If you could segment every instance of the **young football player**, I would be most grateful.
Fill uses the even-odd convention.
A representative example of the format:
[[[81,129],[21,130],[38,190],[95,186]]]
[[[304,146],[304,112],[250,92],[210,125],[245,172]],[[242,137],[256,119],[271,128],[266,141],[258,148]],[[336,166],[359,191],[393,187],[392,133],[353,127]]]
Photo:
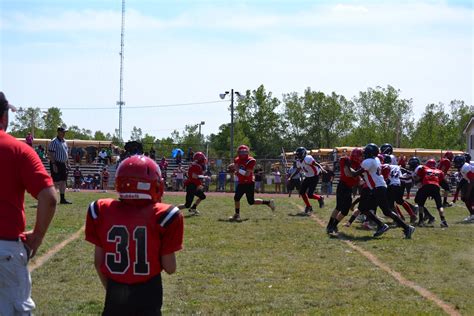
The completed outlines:
[[[338,230],[337,225],[348,213],[351,207],[352,201],[352,187],[359,185],[360,177],[358,176],[353,177],[350,168],[358,170],[362,161],[362,157],[363,153],[361,148],[354,148],[351,152],[350,157],[342,157],[340,160],[340,180],[337,186],[336,193],[336,206],[330,218],[326,229],[328,234],[332,234],[337,233]]]
[[[316,194],[314,194],[318,181],[318,176],[320,172],[325,172],[322,166],[314,160],[314,159],[311,155],[307,154],[307,150],[303,147],[298,147],[295,152],[296,161],[297,165],[297,170],[294,172],[303,172],[305,176],[300,188],[299,193],[303,200],[305,204],[305,211],[304,211],[306,215],[311,215],[313,211],[312,205],[310,204],[309,199],[315,199],[319,202],[319,206],[321,209],[324,205],[324,197]],[[289,177],[292,178],[292,175]]]
[[[235,214],[228,219],[232,221],[240,221],[240,201],[245,193],[248,205],[267,205],[273,212],[275,209],[275,204],[273,199],[271,200],[255,199],[254,194],[255,190],[254,173],[254,169],[256,165],[256,160],[249,155],[249,147],[245,145],[238,146],[238,156],[234,159],[234,163],[231,168],[235,170],[235,174],[237,178],[237,185],[234,196]]]
[[[440,188],[440,184],[444,178],[444,173],[440,170],[436,168],[436,161],[433,159],[431,159],[426,162],[425,166],[417,169],[416,176],[421,180],[422,186],[417,192],[415,197],[415,201],[421,210],[425,208],[425,203],[428,197],[432,197],[436,204],[439,214],[441,221],[441,227],[448,227],[444,214],[444,210],[441,201]],[[419,226],[423,226],[423,212],[420,211],[419,216]]]
[[[465,204],[468,211],[470,215],[463,220],[469,222],[474,221],[474,208],[473,210],[474,202],[474,166],[470,162],[471,158],[469,154],[465,154],[454,157],[454,164],[460,173],[462,177],[462,179],[459,185],[459,189],[461,192],[461,199]]]
[[[417,218],[411,206],[408,202],[403,199],[404,192],[401,183],[401,179],[400,179],[402,175],[400,166],[396,163],[390,155],[384,155],[384,162],[388,165],[389,171],[387,182],[388,186],[387,190],[387,194],[389,202],[390,207],[395,210],[403,220],[403,216],[399,210],[398,205],[401,205],[410,216],[410,223],[412,224],[416,223]]]
[[[102,315],[161,315],[162,297],[162,289],[161,270],[171,274],[176,271],[176,262],[175,253],[182,248],[183,236],[183,216],[177,207],[160,203],[163,192],[163,185],[160,169],[154,161],[144,156],[134,155],[124,160],[119,166],[116,172],[116,188],[120,199],[100,199],[90,204],[87,213],[85,239],[95,245],[94,263],[99,277],[106,291],[104,309]]]
[[[353,176],[359,175],[363,175],[365,182],[370,190],[363,190],[359,204],[359,210],[371,220],[377,224],[378,228],[374,235],[374,237],[380,236],[389,229],[388,225],[384,224],[375,216],[371,214],[370,210],[374,200],[378,207],[380,207],[385,216],[392,218],[397,225],[402,228],[406,239],[410,239],[415,229],[415,227],[408,225],[395,213],[390,208],[387,197],[387,185],[381,173],[381,163],[377,156],[379,153],[379,149],[377,145],[370,143],[364,147],[364,159],[361,164],[361,169],[353,173]]]
[[[107,192],[108,185],[109,179],[109,173],[107,169],[107,167],[104,167],[101,173],[101,177],[102,187],[103,192]]]
[[[441,188],[443,188],[444,192],[443,195],[443,207],[451,207],[453,203],[450,203],[447,201],[451,188],[449,181],[448,182],[449,176],[449,171],[451,167],[451,163],[454,157],[453,153],[450,151],[446,151],[444,154],[443,158],[441,158],[438,164],[437,169],[442,170],[445,176],[443,180],[440,184]]]
[[[190,213],[194,215],[198,215],[200,214],[197,208],[202,200],[206,199],[206,195],[205,195],[202,181],[209,177],[203,175],[207,162],[207,157],[201,152],[196,152],[193,156],[193,161],[191,165],[188,170],[188,177],[185,182],[186,192],[185,204],[181,204],[177,206],[179,209],[188,208]],[[196,195],[197,199],[193,205],[193,200]]]

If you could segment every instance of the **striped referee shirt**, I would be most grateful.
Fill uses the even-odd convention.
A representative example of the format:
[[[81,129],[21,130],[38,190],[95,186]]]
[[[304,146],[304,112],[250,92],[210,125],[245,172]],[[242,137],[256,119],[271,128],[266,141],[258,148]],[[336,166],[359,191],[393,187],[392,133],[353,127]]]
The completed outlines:
[[[48,147],[48,151],[53,155],[56,162],[60,162],[65,163],[68,159],[68,149],[67,144],[65,140],[60,140],[60,139],[56,137],[50,143]]]

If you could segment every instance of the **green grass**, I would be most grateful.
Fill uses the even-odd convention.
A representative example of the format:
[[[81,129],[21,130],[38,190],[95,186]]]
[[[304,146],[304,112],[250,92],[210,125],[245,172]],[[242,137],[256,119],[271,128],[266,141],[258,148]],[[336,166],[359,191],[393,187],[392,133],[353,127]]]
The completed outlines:
[[[173,276],[164,275],[164,314],[348,314],[357,315],[444,314],[441,309],[412,290],[400,284],[340,240],[327,238],[323,228],[310,218],[291,216],[299,212],[302,201],[295,197],[290,199],[283,196],[276,199],[278,208],[275,217],[266,206],[249,207],[244,200],[241,209],[242,217],[249,219],[241,223],[232,223],[225,221],[233,212],[232,196],[220,197],[211,196],[201,204],[199,217],[186,217],[184,249],[177,254],[178,270]],[[418,228],[412,240],[403,240],[401,230],[392,229],[379,239],[365,238],[372,233],[357,229],[357,225],[342,229],[357,245],[373,253],[381,260],[410,280],[428,289],[466,315],[474,314],[474,303],[471,297],[474,271],[474,226],[458,223],[467,213],[462,207],[447,208],[447,218],[451,228]],[[69,315],[100,314],[105,295],[93,266],[93,247],[82,238],[71,243],[41,267],[33,272],[33,297],[38,307],[35,315]],[[83,226],[88,203],[107,194],[69,193],[67,197],[75,203],[69,206],[58,206],[56,217],[41,249],[39,255]],[[317,216],[326,220],[334,205],[334,199],[329,199],[324,210],[316,210]],[[184,196],[166,196],[165,202],[176,204],[183,202]],[[28,223],[34,219],[34,209],[28,206],[33,204],[30,199],[26,202]]]

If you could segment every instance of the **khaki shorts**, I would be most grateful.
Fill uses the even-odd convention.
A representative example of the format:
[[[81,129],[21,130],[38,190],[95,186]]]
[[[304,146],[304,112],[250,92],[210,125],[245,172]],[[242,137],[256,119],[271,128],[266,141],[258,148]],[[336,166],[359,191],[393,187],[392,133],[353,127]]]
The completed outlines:
[[[0,240],[0,315],[31,315],[32,310],[35,308],[35,304],[31,298],[31,278],[27,267],[28,261],[28,255],[24,245],[21,241],[8,241]]]

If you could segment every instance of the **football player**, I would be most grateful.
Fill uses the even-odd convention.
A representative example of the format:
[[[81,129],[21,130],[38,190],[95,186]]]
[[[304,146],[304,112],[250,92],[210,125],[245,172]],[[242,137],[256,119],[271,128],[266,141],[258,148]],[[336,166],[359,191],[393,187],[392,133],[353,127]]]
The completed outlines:
[[[432,197],[436,204],[439,214],[441,221],[441,227],[449,227],[444,216],[444,211],[443,206],[441,202],[440,189],[440,184],[444,178],[444,174],[442,170],[436,169],[436,162],[434,159],[430,159],[422,167],[417,169],[416,175],[421,181],[422,186],[417,192],[415,197],[415,201],[421,210],[425,208],[424,206],[426,201],[428,197]],[[420,211],[419,216],[419,226],[423,226],[423,212]]]
[[[352,201],[352,187],[359,185],[360,177],[358,176],[353,177],[350,168],[358,170],[362,161],[362,157],[363,153],[361,148],[353,148],[349,157],[342,157],[340,160],[340,180],[337,186],[336,193],[336,206],[330,218],[326,229],[327,233],[331,235],[337,233],[338,228],[337,227],[338,223],[347,215],[351,207]]]
[[[303,147],[298,147],[295,152],[297,166],[297,170],[294,172],[303,172],[305,176],[300,188],[299,193],[303,200],[305,204],[305,211],[304,211],[306,215],[312,215],[313,209],[308,199],[314,199],[318,200],[321,209],[324,205],[324,197],[319,195],[314,194],[318,181],[318,176],[320,172],[325,172],[322,166],[314,160],[314,159],[311,155],[307,154],[307,150]],[[292,178],[293,174],[289,177]]]
[[[361,164],[361,169],[353,173],[353,176],[363,175],[365,182],[370,190],[363,190],[359,204],[359,210],[371,220],[377,224],[378,228],[374,235],[374,237],[380,236],[389,229],[388,225],[381,222],[376,216],[372,215],[370,211],[373,201],[380,207],[385,216],[392,218],[397,225],[402,228],[406,239],[410,239],[415,229],[415,227],[408,225],[395,213],[390,208],[387,197],[387,185],[381,173],[381,163],[377,156],[379,153],[379,149],[377,145],[370,143],[364,147],[364,159]]]
[[[202,181],[203,180],[210,177],[204,176],[204,170],[206,167],[207,161],[207,157],[201,152],[196,152],[193,156],[193,161],[191,165],[188,170],[188,176],[185,182],[186,192],[185,204],[180,204],[177,206],[179,209],[188,208],[190,213],[194,215],[198,215],[200,214],[197,208],[201,201],[207,198],[206,197]],[[194,195],[198,198],[193,205]]]
[[[397,205],[401,205],[410,216],[410,223],[412,224],[416,223],[417,218],[411,206],[408,202],[403,199],[404,191],[401,185],[401,179],[400,179],[402,175],[400,166],[394,163],[393,158],[389,155],[384,155],[384,162],[388,165],[389,169],[389,173],[387,181],[388,186],[387,190],[387,194],[389,202],[390,207],[396,210],[400,217],[403,218],[399,209]]]
[[[468,210],[470,215],[463,220],[468,222],[474,221],[474,211],[473,207],[474,201],[474,165],[470,164],[471,157],[468,153],[454,157],[454,164],[460,173],[462,177],[462,179],[459,184],[459,189],[461,192],[461,199],[465,204]]]
[[[249,147],[245,145],[238,146],[238,156],[234,160],[234,164],[233,169],[235,169],[235,175],[237,176],[238,182],[234,196],[235,214],[228,219],[232,221],[240,221],[240,201],[245,193],[246,198],[249,205],[267,205],[273,212],[275,209],[275,204],[273,199],[271,200],[255,199],[254,196],[255,189],[254,174],[254,169],[256,165],[256,160],[249,155]]]
[[[448,195],[451,191],[451,187],[448,180],[449,176],[449,171],[451,167],[451,163],[454,157],[453,153],[450,151],[446,151],[444,155],[440,160],[438,164],[437,169],[442,170],[445,176],[443,180],[440,184],[441,188],[443,188],[444,192],[443,197],[443,207],[451,207],[452,203],[447,202]]]
[[[116,172],[116,188],[120,199],[100,199],[90,204],[87,213],[85,239],[95,245],[94,261],[97,272],[106,292],[103,315],[161,315],[162,297],[162,289],[161,270],[171,274],[176,271],[176,263],[175,252],[182,248],[183,236],[183,216],[177,207],[160,203],[163,192],[163,185],[160,169],[154,161],[144,156],[134,155],[124,160],[119,166]]]

